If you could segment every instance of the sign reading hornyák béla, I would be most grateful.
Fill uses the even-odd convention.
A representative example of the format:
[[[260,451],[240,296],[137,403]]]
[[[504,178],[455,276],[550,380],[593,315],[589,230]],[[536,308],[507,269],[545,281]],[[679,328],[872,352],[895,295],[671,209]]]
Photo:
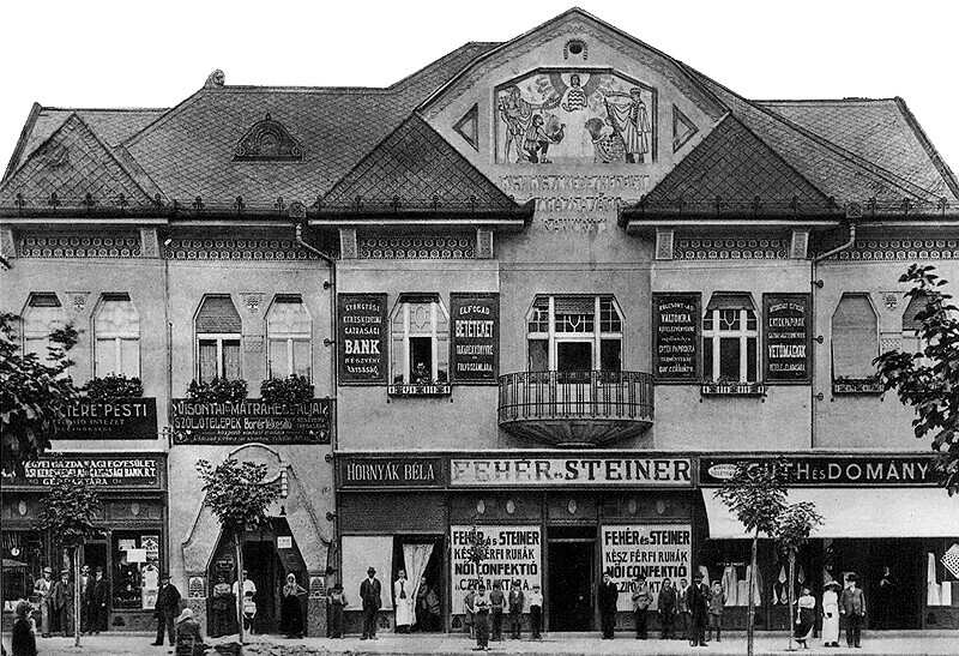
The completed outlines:
[[[451,293],[450,301],[452,329],[451,334],[451,371],[453,383],[495,383],[498,375],[499,309],[499,296],[494,293]]]
[[[68,406],[65,413],[67,421],[66,429],[58,435],[58,439],[156,439],[158,436],[155,398],[128,398],[111,400],[95,400],[83,399]]]
[[[57,479],[63,477],[88,479],[94,487],[140,487],[159,488],[160,481],[161,460],[154,456],[98,456],[72,455],[68,456],[45,457],[25,463],[23,483],[27,485],[46,486],[52,485]]]
[[[451,535],[451,586],[453,614],[464,614],[464,598],[468,590],[475,589],[481,580],[489,591],[495,582],[500,582],[505,594],[509,591],[511,582],[519,580],[522,591],[528,594],[534,585],[542,585],[541,563],[542,555],[541,531],[539,526],[531,525],[487,526],[454,526],[450,527]],[[484,557],[478,562],[471,558],[474,545],[479,547],[479,552]]]
[[[337,459],[340,475],[340,484],[344,487],[398,487],[433,486],[442,484],[443,460],[438,457],[417,457],[391,458],[342,456]]]
[[[698,356],[699,352],[700,294],[686,293],[682,294],[653,294],[653,316],[655,341],[654,352],[654,375],[657,381],[696,381],[699,377]]]
[[[765,294],[763,298],[764,311],[763,342],[764,346],[765,378],[766,382],[808,382],[810,378],[810,338],[810,294]]]
[[[450,458],[450,485],[455,486],[492,487],[503,486],[588,486],[592,485],[638,487],[692,487],[691,462],[689,458],[660,457],[522,458],[511,457],[507,458]]]
[[[387,383],[387,294],[339,294],[337,301],[337,362],[340,384],[346,385],[379,384]]]
[[[636,525],[604,525],[601,532],[602,572],[609,572],[620,593],[617,602],[617,609],[621,611],[632,610],[632,593],[635,588],[637,575],[644,575],[653,597],[652,610],[657,608],[656,600],[664,579],[668,579],[677,587],[680,579],[690,580],[691,538],[692,530],[689,524],[640,524]]]
[[[172,403],[173,444],[236,444],[254,441],[276,444],[330,444],[332,425],[332,401],[328,399],[317,399],[298,404],[267,403],[259,400],[248,400],[240,402],[206,402],[189,399],[174,399]]]
[[[733,475],[738,464],[759,467],[774,467],[779,461],[789,468],[788,477],[791,485],[796,486],[854,487],[929,486],[937,485],[937,475],[935,469],[935,455],[914,455],[888,456],[788,456],[763,458],[746,456],[703,457],[700,462],[700,486],[719,486]]]

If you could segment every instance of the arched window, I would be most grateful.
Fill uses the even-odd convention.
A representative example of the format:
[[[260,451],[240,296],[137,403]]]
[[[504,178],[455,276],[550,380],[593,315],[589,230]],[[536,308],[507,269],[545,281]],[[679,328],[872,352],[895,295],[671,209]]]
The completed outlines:
[[[437,294],[402,294],[391,316],[392,350],[392,379],[394,384],[425,385],[448,382],[449,324],[449,317]]]
[[[197,359],[197,377],[200,382],[207,382],[217,377],[232,380],[241,378],[241,338],[242,326],[241,319],[230,297],[225,295],[218,295],[205,298],[195,320]]]
[[[594,370],[621,371],[623,363],[623,318],[613,296],[560,296],[540,295],[535,298],[527,318],[528,326],[528,371],[588,372]]]
[[[311,318],[299,295],[277,295],[267,314],[267,329],[269,372],[271,378],[284,378],[294,374],[311,379],[311,335],[312,331]]]
[[[748,293],[734,293],[716,292],[710,299],[703,317],[703,329],[704,379],[710,381],[725,381],[758,382],[758,323],[756,310],[751,297]]]
[[[105,294],[97,309],[94,322],[95,346],[95,376],[102,377],[112,374],[140,377],[140,356],[139,349],[140,327],[139,315],[128,294]]]
[[[833,378],[859,380],[871,378],[877,373],[873,362],[878,353],[878,321],[876,313],[867,294],[843,294],[832,320],[832,354]]]
[[[51,331],[63,327],[63,312],[59,299],[55,293],[31,293],[22,318],[24,352],[37,354],[41,359],[46,359],[48,355],[49,338]]]

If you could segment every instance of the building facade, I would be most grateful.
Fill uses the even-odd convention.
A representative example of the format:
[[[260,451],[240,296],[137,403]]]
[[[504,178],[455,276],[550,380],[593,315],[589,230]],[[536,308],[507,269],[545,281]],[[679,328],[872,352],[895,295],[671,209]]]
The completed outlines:
[[[38,349],[49,324],[71,320],[82,329],[74,370],[77,381],[119,373],[142,378],[147,430],[77,421],[77,434],[54,444],[57,456],[87,470],[134,472],[103,480],[117,508],[103,519],[113,535],[86,559],[113,571],[113,628],[149,621],[145,564],[169,570],[191,604],[205,615],[214,583],[235,577],[235,565],[203,500],[195,462],[233,457],[264,463],[284,490],[269,530],[244,537],[265,631],[274,629],[279,581],[293,571],[308,591],[309,632],[324,633],[326,586],[340,581],[357,609],[358,585],[370,565],[389,586],[401,568],[440,597],[435,630],[463,631],[463,596],[477,581],[542,585],[549,630],[596,629],[595,590],[604,570],[620,584],[622,621],[627,622],[631,581],[643,572],[655,587],[703,574],[726,585],[729,622],[744,626],[748,596],[758,599],[760,627],[786,627],[785,564],[770,545],[762,545],[757,588],[747,590],[748,540],[711,493],[738,461],[788,459],[795,479],[789,498],[814,500],[827,521],[800,555],[798,576],[818,594],[824,582],[856,571],[880,610],[886,593],[878,584],[889,566],[898,612],[872,616],[882,628],[959,627],[959,590],[941,558],[959,539],[957,502],[936,486],[928,445],[913,438],[910,410],[877,388],[871,359],[888,348],[915,346],[916,311],[898,278],[912,262],[934,264],[953,290],[959,277],[959,185],[902,100],[752,101],[587,13],[573,9],[506,43],[469,43],[386,89],[232,87],[216,72],[197,93],[169,110],[33,110],[1,186],[4,307],[23,316],[24,348]],[[25,582],[56,549],[28,530],[47,464],[4,494],[4,517],[20,521],[8,547],[40,554],[18,566]],[[313,382],[312,400],[293,406],[257,400],[260,382],[293,373]],[[189,389],[215,378],[247,381],[250,401],[211,400]],[[383,626],[392,624],[392,594],[384,594]],[[155,477],[139,477],[144,462],[154,463]],[[479,535],[486,558],[470,559]]]

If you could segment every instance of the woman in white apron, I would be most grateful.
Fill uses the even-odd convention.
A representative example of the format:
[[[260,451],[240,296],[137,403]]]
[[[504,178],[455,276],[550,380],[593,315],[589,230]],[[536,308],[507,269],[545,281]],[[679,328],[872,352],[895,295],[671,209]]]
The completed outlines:
[[[398,574],[398,578],[394,583],[395,630],[398,633],[409,633],[413,620],[413,598],[414,591],[413,586],[406,576],[405,571],[400,570]]]
[[[840,586],[836,581],[831,581],[826,584],[822,599],[823,624],[822,629],[822,639],[825,647],[839,647],[839,616],[838,593]]]

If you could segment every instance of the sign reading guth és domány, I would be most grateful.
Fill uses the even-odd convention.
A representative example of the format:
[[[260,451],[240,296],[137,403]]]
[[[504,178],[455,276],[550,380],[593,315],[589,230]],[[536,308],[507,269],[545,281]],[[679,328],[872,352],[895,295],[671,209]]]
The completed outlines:
[[[236,444],[254,441],[275,444],[326,444],[330,442],[332,426],[333,401],[329,399],[316,399],[300,404],[272,404],[257,400],[215,403],[186,399],[174,399],[172,403],[173,444]]]
[[[339,383],[343,385],[358,384],[385,384],[387,380],[388,362],[387,339],[387,294],[338,294],[337,303],[337,333],[336,342]]]
[[[636,457],[546,458],[531,457],[527,458],[450,458],[450,486],[490,487],[505,486],[573,486],[692,487],[692,466],[690,458],[654,457]]]
[[[698,294],[687,293],[683,294],[653,294],[654,348],[654,377],[660,381],[697,381],[699,376],[698,354],[699,352],[700,298]]]
[[[452,293],[450,297],[451,323],[451,371],[453,383],[474,383],[478,382],[495,383],[498,375],[499,313],[499,296],[494,293],[480,294]]]
[[[800,456],[766,457],[735,456],[703,457],[700,461],[700,486],[718,486],[733,475],[738,463],[744,463],[748,466],[763,467],[775,466],[777,462],[784,462],[789,469],[790,484],[794,486],[862,487],[867,486],[885,487],[898,486],[933,486],[937,484],[937,476],[934,466],[935,456],[918,454],[913,455],[871,456]]]

